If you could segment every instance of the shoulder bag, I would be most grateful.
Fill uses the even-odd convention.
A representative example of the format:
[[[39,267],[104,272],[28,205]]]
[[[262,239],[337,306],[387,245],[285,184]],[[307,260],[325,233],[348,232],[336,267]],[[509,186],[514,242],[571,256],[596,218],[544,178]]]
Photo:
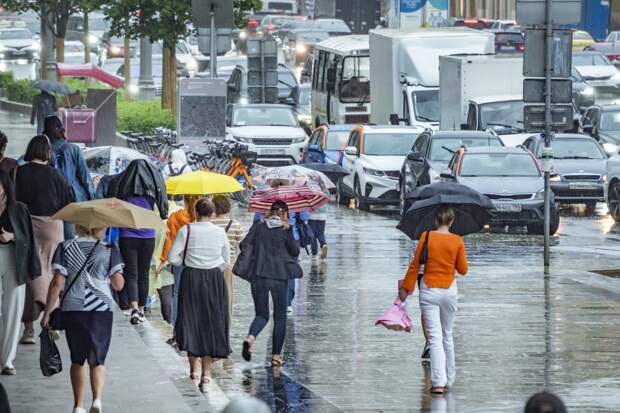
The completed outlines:
[[[241,243],[239,247],[240,251],[233,267],[232,272],[239,277],[251,283],[254,277],[255,259],[255,233],[256,229],[254,226],[245,238]],[[258,226],[262,224],[254,224]]]
[[[191,226],[189,223],[187,226],[187,234],[184,247],[182,264],[184,268],[185,266],[186,268],[186,260],[188,245],[190,237],[191,230]]]
[[[62,305],[68,293],[71,289],[75,283],[81,276],[82,272],[83,272],[99,244],[101,241],[97,241],[93,248],[91,250],[85,261],[68,287],[63,293],[63,294],[58,307],[51,312],[49,322],[49,327],[53,330],[64,330],[65,328],[62,319]]]

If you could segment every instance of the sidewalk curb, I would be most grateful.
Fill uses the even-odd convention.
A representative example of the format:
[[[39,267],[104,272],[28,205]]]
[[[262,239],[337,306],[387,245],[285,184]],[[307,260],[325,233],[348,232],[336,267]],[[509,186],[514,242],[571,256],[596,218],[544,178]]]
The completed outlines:
[[[593,288],[600,289],[612,294],[615,298],[620,299],[620,279],[601,275],[593,272],[580,271],[582,272],[567,273],[565,276],[570,279],[580,284],[583,284]]]
[[[21,103],[12,101],[2,98],[0,101],[0,109],[5,111],[23,114],[26,115],[31,115],[31,105]]]

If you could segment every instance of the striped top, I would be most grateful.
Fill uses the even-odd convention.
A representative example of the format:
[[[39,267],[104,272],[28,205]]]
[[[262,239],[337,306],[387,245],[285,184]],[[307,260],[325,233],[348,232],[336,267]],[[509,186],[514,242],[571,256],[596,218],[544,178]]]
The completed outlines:
[[[243,240],[244,236],[244,232],[239,222],[233,219],[233,220],[227,215],[222,215],[211,219],[210,222],[222,228],[226,229],[230,222],[230,226],[227,231],[227,235],[229,240],[230,245],[231,257],[230,262],[232,266],[235,261],[239,251],[239,243]]]
[[[117,272],[122,272],[124,265],[120,252],[115,245],[106,245],[100,243],[90,258],[79,278],[67,292],[62,305],[62,311],[112,311],[112,296],[109,277]],[[77,238],[59,244],[52,260],[52,269],[66,278],[65,283],[65,290],[69,287],[97,243],[93,238]]]

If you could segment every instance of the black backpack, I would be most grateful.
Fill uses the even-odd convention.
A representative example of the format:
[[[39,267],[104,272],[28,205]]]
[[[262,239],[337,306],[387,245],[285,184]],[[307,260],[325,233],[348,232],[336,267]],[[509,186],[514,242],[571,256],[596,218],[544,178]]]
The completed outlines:
[[[183,165],[180,169],[176,169],[172,167],[172,163],[168,163],[168,167],[169,173],[170,171],[169,177],[173,177],[181,175],[185,169],[188,165],[187,164]]]
[[[300,215],[301,214],[297,214],[295,218],[295,224],[298,230],[300,238],[299,240],[301,248],[306,248],[311,244],[313,237],[314,239],[314,234],[311,228],[308,223],[303,221]]]

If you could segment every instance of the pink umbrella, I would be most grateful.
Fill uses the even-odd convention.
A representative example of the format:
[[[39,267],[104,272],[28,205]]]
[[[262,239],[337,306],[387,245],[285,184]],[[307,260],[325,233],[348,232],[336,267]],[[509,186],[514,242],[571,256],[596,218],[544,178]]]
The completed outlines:
[[[330,198],[316,187],[303,185],[305,186],[281,186],[264,190],[255,191],[250,200],[249,207],[249,211],[263,214],[267,214],[271,208],[271,204],[276,201],[283,201],[287,203],[289,212],[313,211],[329,202]]]
[[[124,83],[124,78],[108,72],[93,64],[71,64],[57,63],[57,69],[58,75],[62,77],[86,77],[94,79],[107,84],[116,89],[122,87]]]
[[[391,307],[375,321],[375,325],[382,325],[391,330],[411,332],[412,323],[406,309],[405,304],[401,300],[397,298]]]

